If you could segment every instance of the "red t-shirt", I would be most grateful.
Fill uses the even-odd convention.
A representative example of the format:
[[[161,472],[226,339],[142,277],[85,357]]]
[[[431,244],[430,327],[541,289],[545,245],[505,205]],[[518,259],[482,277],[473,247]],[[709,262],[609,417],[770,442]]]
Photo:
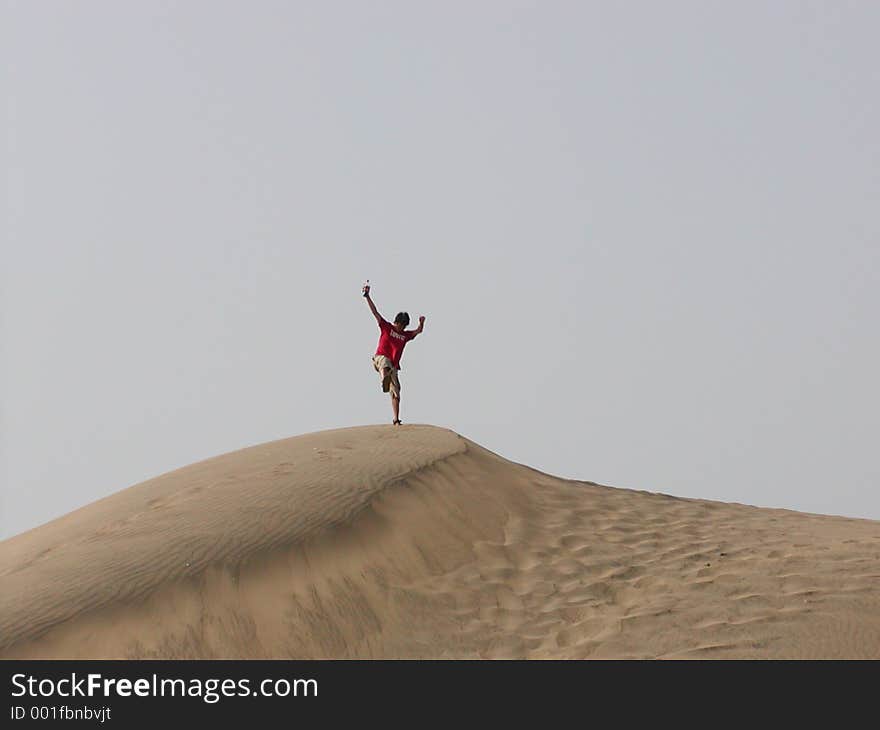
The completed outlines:
[[[401,369],[400,364],[400,360],[406,343],[414,337],[415,333],[414,331],[400,333],[395,330],[392,324],[383,319],[379,324],[381,334],[375,355],[384,355],[389,358],[396,369]]]

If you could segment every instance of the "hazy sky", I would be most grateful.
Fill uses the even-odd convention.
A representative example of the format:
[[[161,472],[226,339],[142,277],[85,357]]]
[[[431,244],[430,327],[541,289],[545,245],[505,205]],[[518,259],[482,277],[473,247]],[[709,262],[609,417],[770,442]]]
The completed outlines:
[[[368,277],[381,312],[427,316],[425,333],[407,347],[402,364],[402,420],[448,427],[508,458],[560,476],[682,496],[880,520],[880,341],[880,4],[872,2],[414,2],[20,1],[3,3],[2,478],[0,538],[8,537],[124,488],[189,463],[261,442],[331,428],[390,422],[393,415],[370,364],[379,332],[359,291]]]

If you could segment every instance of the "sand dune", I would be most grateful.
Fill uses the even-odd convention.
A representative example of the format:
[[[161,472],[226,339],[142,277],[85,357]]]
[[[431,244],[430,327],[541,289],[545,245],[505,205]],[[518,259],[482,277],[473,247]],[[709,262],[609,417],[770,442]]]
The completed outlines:
[[[274,442],[213,458],[136,485],[0,544],[0,658],[880,658],[880,522],[680,498],[560,479],[506,460],[451,431],[428,425],[343,428]]]

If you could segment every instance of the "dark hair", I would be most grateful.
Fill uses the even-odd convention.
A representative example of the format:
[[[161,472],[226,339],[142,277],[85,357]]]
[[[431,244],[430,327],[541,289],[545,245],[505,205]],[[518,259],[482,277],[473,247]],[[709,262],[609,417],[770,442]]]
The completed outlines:
[[[396,316],[394,322],[400,324],[405,327],[409,324],[410,318],[407,312],[399,312]]]

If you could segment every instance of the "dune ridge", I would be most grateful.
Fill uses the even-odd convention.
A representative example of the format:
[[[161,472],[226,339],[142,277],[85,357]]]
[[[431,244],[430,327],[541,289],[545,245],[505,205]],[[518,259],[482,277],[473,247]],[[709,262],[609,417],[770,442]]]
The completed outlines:
[[[0,658],[879,658],[880,650],[880,522],[682,498],[563,479],[511,462],[448,429],[425,425],[353,427],[298,436],[218,456],[138,484],[0,544]]]

